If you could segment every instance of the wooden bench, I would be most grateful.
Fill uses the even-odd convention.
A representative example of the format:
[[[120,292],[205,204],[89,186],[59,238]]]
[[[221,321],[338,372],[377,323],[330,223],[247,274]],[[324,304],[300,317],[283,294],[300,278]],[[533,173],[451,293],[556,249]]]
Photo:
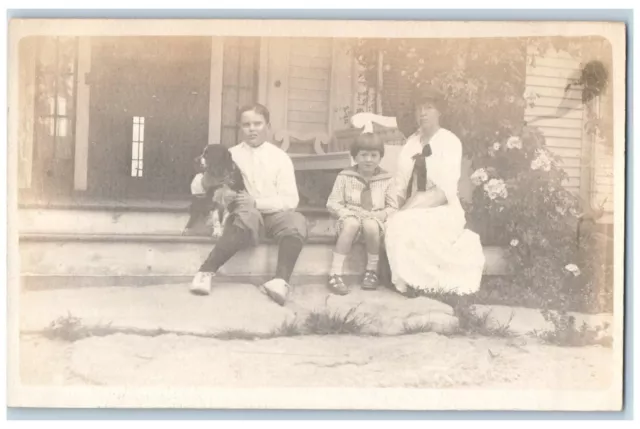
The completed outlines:
[[[286,130],[279,130],[274,133],[274,141],[279,144],[282,149],[289,154],[292,160],[296,171],[315,170],[339,170],[348,167],[351,163],[351,159],[348,151],[332,152],[327,151],[331,139],[327,133],[308,133]]]

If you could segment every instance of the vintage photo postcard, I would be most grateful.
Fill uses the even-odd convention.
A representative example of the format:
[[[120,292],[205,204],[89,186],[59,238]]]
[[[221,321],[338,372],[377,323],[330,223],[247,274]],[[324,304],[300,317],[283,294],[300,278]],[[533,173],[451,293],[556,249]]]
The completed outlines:
[[[623,351],[626,45],[623,22],[462,22],[214,20],[115,20],[15,19],[10,22],[9,69],[9,406],[70,407],[412,410],[621,410],[623,395]]]

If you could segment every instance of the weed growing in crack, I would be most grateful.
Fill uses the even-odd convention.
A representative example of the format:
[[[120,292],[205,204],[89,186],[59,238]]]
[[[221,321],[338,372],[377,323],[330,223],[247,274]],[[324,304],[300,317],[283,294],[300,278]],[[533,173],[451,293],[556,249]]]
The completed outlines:
[[[410,335],[422,333],[433,332],[433,324],[429,322],[425,322],[411,323],[408,321],[403,321],[403,327],[402,334],[406,335]]]
[[[363,334],[364,328],[372,321],[367,317],[356,313],[357,307],[354,307],[344,314],[327,310],[319,312],[315,311],[309,314],[304,322],[304,332],[311,335],[336,335],[345,334],[358,335]]]
[[[543,310],[542,314],[546,321],[552,323],[554,327],[552,330],[534,331],[531,334],[546,343],[566,347],[577,347],[593,345],[601,345],[607,347],[612,347],[613,341],[612,337],[608,335],[600,335],[608,328],[608,324],[593,328],[589,326],[584,322],[579,328],[576,323],[575,317],[570,315],[565,312],[560,312],[547,310]]]
[[[48,328],[44,332],[44,337],[51,339],[60,339],[66,341],[74,341],[91,336],[91,332],[82,323],[81,319],[72,315],[70,312],[66,316],[62,316],[51,322]]]
[[[272,330],[269,337],[287,337],[303,335],[304,333],[300,326],[300,323],[295,319],[293,320],[286,320],[278,327]]]
[[[506,338],[515,335],[509,327],[514,316],[513,312],[506,323],[493,326],[489,323],[490,310],[479,316],[474,308],[470,306],[459,305],[454,308],[454,313],[458,320],[458,328],[451,334],[461,336],[478,335],[482,336]]]

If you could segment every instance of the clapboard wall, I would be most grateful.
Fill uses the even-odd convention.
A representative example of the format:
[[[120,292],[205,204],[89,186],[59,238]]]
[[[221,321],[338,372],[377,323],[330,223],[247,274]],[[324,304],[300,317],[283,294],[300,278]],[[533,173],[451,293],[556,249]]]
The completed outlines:
[[[566,188],[578,195],[593,206],[598,206],[605,202],[604,207],[609,214],[613,211],[613,156],[610,148],[600,143],[584,131],[587,118],[587,108],[582,101],[582,87],[573,85],[566,91],[567,86],[570,82],[579,78],[582,65],[579,60],[566,52],[549,49],[541,54],[529,48],[528,53],[526,84],[528,94],[536,94],[532,105],[525,110],[525,120],[531,124],[538,126],[545,136],[547,145],[561,160],[561,166],[566,172],[568,177],[565,183]],[[606,96],[591,101],[591,107],[600,115],[612,114],[606,103]]]
[[[329,126],[330,99],[333,49],[332,48],[332,38],[293,38],[290,43],[287,112],[287,129],[292,131],[313,132],[328,132]]]
[[[525,110],[525,120],[530,124],[538,127],[545,136],[547,146],[561,159],[561,166],[566,172],[568,177],[565,183],[566,188],[579,195],[581,186],[581,161],[583,157],[584,125],[585,113],[581,98],[581,88],[573,87],[565,92],[565,88],[569,82],[580,75],[580,65],[579,61],[562,52],[548,51],[542,55],[536,54],[533,50],[529,50],[528,54],[526,82],[526,93],[533,94],[537,97],[532,100],[533,105],[529,105]]]

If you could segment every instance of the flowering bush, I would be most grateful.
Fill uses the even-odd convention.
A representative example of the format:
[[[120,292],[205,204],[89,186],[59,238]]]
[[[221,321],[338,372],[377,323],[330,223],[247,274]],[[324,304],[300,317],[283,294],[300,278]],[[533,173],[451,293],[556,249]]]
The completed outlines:
[[[413,132],[417,127],[409,110],[409,94],[428,84],[437,88],[445,95],[446,105],[441,124],[458,135],[463,143],[465,155],[472,160],[473,170],[470,179],[475,186],[470,204],[465,207],[470,228],[480,233],[484,245],[500,245],[508,249],[511,270],[509,276],[498,278],[484,285],[479,293],[489,300],[548,308],[598,311],[611,309],[611,266],[606,263],[603,240],[585,230],[578,237],[578,227],[587,208],[562,185],[566,175],[558,159],[546,146],[544,137],[536,128],[525,123],[525,107],[535,105],[539,94],[525,86],[528,47],[542,45],[542,41],[529,39],[463,40],[362,40],[354,50],[372,83],[378,78],[374,72],[379,62],[378,51],[386,58],[383,81],[395,83],[382,88],[384,114],[397,115],[399,126],[405,134]]]
[[[486,155],[476,158],[474,164],[483,166],[476,169],[471,177],[475,187],[471,204],[467,208],[468,216],[485,226],[485,242],[489,237],[496,244],[507,245],[510,258],[509,292],[522,295],[513,299],[523,302],[521,298],[528,297],[527,301],[538,306],[578,309],[601,310],[611,304],[602,295],[604,288],[611,280],[606,278],[602,259],[604,247],[601,241],[592,239],[588,231],[582,231],[579,240],[578,225],[584,213],[580,200],[562,186],[566,175],[558,158],[545,147],[544,137],[534,128],[524,127],[520,136],[511,136],[503,142],[497,142],[488,148]]]

